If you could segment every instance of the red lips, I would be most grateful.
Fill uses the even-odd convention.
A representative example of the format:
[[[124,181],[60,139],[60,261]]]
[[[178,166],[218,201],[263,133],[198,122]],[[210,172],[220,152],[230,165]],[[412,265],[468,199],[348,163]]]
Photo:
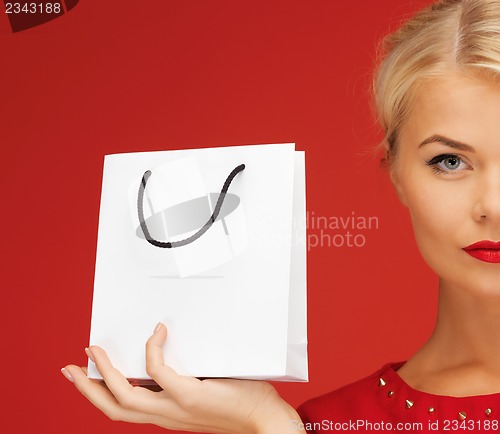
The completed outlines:
[[[500,263],[500,241],[495,242],[495,241],[484,240],[475,243],[463,248],[464,251],[473,257],[482,261],[490,263]]]

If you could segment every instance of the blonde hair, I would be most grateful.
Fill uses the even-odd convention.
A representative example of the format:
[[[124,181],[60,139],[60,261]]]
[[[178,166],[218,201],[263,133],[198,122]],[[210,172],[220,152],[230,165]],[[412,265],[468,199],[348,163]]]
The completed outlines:
[[[374,98],[379,121],[385,132],[386,161],[390,163],[396,157],[398,134],[412,107],[413,102],[419,90],[429,80],[459,71],[489,76],[500,76],[500,0],[439,0],[418,12],[401,26],[398,30],[384,38],[381,44],[381,60],[374,76],[373,86]]]

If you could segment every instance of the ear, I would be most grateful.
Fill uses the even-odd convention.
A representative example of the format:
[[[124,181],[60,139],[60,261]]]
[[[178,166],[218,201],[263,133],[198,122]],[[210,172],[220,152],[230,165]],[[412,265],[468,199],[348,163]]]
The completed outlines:
[[[400,202],[406,207],[408,207],[405,191],[403,187],[399,178],[399,173],[397,168],[394,163],[389,167],[389,173],[391,181],[395,188]]]

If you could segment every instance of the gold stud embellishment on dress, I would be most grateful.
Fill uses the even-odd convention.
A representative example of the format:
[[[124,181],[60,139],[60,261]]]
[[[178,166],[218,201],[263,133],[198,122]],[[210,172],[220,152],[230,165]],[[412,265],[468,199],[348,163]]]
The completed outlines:
[[[391,398],[394,396],[394,392],[393,391],[389,391],[387,395],[390,399]]]
[[[460,411],[457,416],[460,421],[461,421],[465,420],[467,416],[466,412],[462,411]]]
[[[409,409],[414,405],[414,401],[409,400],[407,399],[405,403],[407,409]]]
[[[386,385],[386,381],[382,378],[380,377],[379,379],[378,386],[381,387],[385,386]]]
[[[485,411],[485,415],[488,417],[490,417],[492,413],[492,410],[489,408],[488,407]]]
[[[428,413],[430,414],[434,414],[435,412],[435,408],[433,407],[429,407],[428,409]]]

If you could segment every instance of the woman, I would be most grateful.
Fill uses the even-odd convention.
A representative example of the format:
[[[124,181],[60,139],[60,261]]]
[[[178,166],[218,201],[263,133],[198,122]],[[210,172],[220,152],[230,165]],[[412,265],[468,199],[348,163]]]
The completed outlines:
[[[292,431],[355,430],[362,431],[385,430],[441,431],[446,430],[497,430],[500,413],[500,291],[500,63],[500,0],[442,0],[420,12],[385,41],[385,54],[376,75],[374,90],[379,117],[386,134],[384,145],[389,173],[402,203],[410,212],[418,245],[424,258],[439,277],[439,308],[435,330],[423,347],[405,364],[389,364],[369,377],[306,403],[296,412],[265,382],[230,380],[200,380],[179,376],[164,364],[161,346],[166,339],[167,329],[160,323],[146,344],[147,373],[165,390],[158,392],[132,386],[111,364],[104,351],[98,347],[87,349],[88,356],[95,361],[108,387],[88,380],[83,369],[70,364],[62,372],[93,403],[112,419],[155,424],[166,428],[219,433],[286,433]]]

